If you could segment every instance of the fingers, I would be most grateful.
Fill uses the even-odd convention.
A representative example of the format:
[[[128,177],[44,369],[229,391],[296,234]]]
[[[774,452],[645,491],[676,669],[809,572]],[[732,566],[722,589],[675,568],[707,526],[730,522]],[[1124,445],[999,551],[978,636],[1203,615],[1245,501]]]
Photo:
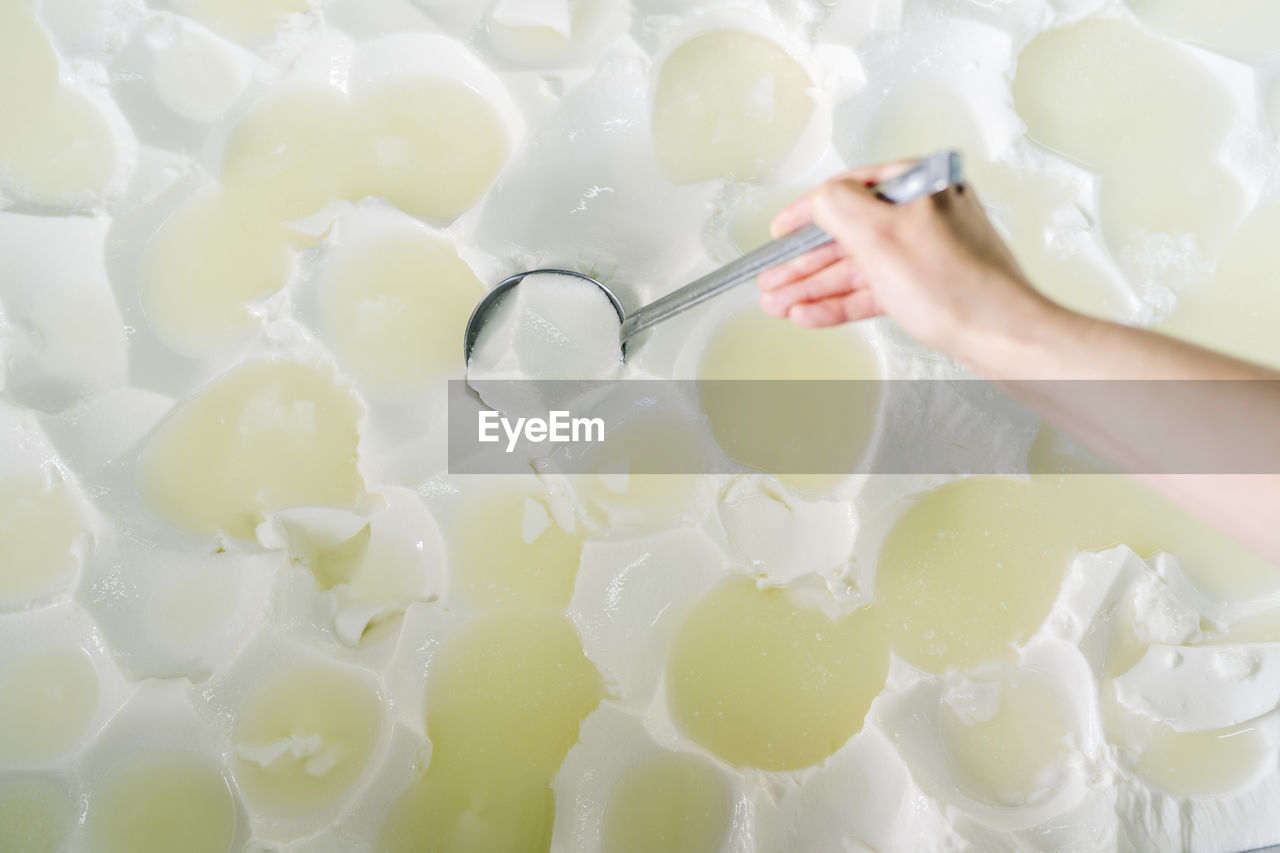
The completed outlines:
[[[832,264],[813,274],[790,283],[776,290],[762,292],[760,302],[762,310],[769,315],[779,317],[787,316],[792,306],[798,303],[815,301],[846,294],[856,289],[858,284],[856,271],[848,259]]]
[[[832,180],[850,180],[860,183],[866,188],[898,176],[917,163],[918,159],[902,159],[885,163],[855,167],[840,175]]]
[[[772,237],[777,238],[796,230],[809,224],[812,220],[810,205],[811,193],[807,193],[793,201],[775,216],[771,222],[769,228]]]
[[[796,199],[779,212],[770,223],[770,232],[773,237],[777,238],[809,224],[813,221],[812,204],[814,192],[810,192]],[[838,176],[831,181],[850,181],[858,183],[867,188],[901,174],[917,162],[911,158],[887,163],[857,167]]]
[[[814,302],[806,302],[793,305],[787,315],[790,320],[801,326],[815,328],[832,326],[877,316],[883,313],[871,292],[865,288],[838,298],[831,298]]]
[[[770,229],[775,238],[814,222],[833,236],[837,242],[821,248],[758,276],[762,311],[773,316],[789,318],[798,325],[812,327],[830,326],[880,315],[883,311],[875,297],[862,281],[848,256],[852,246],[868,246],[866,239],[892,235],[888,219],[892,214],[892,206],[874,195],[870,188],[903,172],[914,164],[916,160],[902,160],[853,169],[792,202],[771,221]]]
[[[894,213],[894,206],[874,196],[861,182],[845,179],[829,181],[815,191],[811,200],[811,211],[815,222],[844,245],[846,249],[861,242],[859,238],[865,236],[868,228],[879,230]]]
[[[830,243],[806,253],[788,262],[760,273],[757,278],[760,289],[766,292],[778,289],[811,275],[835,263],[844,256],[843,250],[835,243]]]

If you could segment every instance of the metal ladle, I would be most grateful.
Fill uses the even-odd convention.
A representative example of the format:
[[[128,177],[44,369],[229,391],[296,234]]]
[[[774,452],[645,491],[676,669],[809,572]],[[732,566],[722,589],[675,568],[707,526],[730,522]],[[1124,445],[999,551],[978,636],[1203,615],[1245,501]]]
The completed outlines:
[[[471,314],[464,334],[464,358],[469,361],[481,330],[500,301],[527,276],[540,273],[552,273],[578,277],[598,287],[609,299],[621,322],[620,338],[624,355],[628,340],[647,328],[672,317],[735,286],[753,279],[760,273],[833,241],[831,236],[816,225],[811,225],[769,242],[737,259],[627,315],[615,294],[601,282],[587,275],[569,270],[545,269],[520,272],[505,279],[487,293]],[[889,202],[900,204],[935,194],[962,182],[960,155],[955,151],[946,151],[921,159],[901,174],[875,185],[872,193]]]

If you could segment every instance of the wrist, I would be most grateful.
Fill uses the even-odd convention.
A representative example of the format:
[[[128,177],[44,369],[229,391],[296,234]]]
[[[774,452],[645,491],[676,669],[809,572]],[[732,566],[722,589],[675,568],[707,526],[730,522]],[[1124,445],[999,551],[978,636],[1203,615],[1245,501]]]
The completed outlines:
[[[1040,379],[1061,378],[1069,373],[1066,356],[1087,332],[1089,318],[1071,311],[1051,301],[1030,287],[1019,283],[987,311],[958,324],[954,345],[948,348],[951,354],[974,373],[986,379]]]

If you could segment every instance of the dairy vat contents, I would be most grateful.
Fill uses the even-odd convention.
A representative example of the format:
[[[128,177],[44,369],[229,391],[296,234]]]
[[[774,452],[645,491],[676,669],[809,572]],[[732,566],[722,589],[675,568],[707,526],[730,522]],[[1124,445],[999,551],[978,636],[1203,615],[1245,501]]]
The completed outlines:
[[[44,851],[343,851],[1242,850],[1280,838],[1280,573],[1132,481],[1104,474],[1061,435],[1018,421],[994,429],[990,400],[921,418],[876,384],[839,410],[846,429],[830,437],[732,394],[704,393],[700,418],[635,417],[617,432],[593,475],[464,476],[447,472],[445,379],[463,377],[462,327],[485,288],[520,270],[570,268],[604,280],[631,309],[762,242],[768,217],[799,190],[849,164],[954,148],[1025,269],[1056,300],[1276,364],[1280,29],[1273,6],[1258,0],[892,3],[563,0],[0,0],[0,584],[0,849]],[[540,276],[518,290],[481,366],[500,376],[602,374],[681,379],[958,379],[963,371],[882,321],[813,333],[762,316],[747,287],[665,324],[619,362],[613,307],[581,282]],[[1011,476],[863,476],[851,472],[862,457],[911,451],[905,435],[942,428],[954,438],[931,462],[939,473],[981,463]],[[643,458],[690,459],[716,452],[763,470],[731,476],[633,474]],[[829,473],[780,474],[788,447],[833,460]]]

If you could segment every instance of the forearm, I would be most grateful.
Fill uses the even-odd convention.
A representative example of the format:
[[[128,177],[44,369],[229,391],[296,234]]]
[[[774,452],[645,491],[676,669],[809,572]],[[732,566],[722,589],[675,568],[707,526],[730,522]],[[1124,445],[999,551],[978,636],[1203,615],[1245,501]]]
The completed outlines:
[[[987,379],[1162,380],[1280,380],[1279,372],[1153,332],[1077,314],[1033,293],[993,308],[990,315],[970,319],[945,347],[971,370]]]
[[[967,326],[949,348],[962,362],[1117,467],[1131,473],[1280,566],[1280,384],[1280,373],[1157,334],[1075,314],[1034,295]]]

